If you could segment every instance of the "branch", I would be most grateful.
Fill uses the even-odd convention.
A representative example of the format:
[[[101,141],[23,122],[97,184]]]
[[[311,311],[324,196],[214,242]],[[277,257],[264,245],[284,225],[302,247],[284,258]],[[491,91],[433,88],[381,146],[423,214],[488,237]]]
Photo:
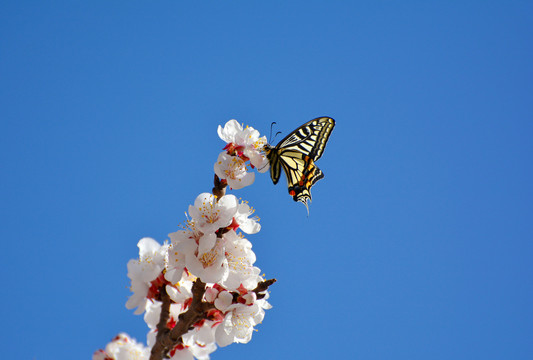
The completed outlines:
[[[172,330],[169,337],[174,346],[181,341],[181,337],[189,331],[193,329],[193,325],[198,321],[205,318],[205,312],[202,301],[205,291],[205,284],[198,278],[193,284],[192,289],[193,297],[188,311],[179,315],[177,324]]]
[[[193,284],[192,291],[193,295],[192,302],[188,311],[179,315],[178,320],[174,328],[170,331],[166,325],[169,317],[170,297],[164,292],[169,303],[163,303],[156,341],[151,351],[150,360],[162,360],[168,353],[171,350],[182,341],[182,336],[192,329],[194,324],[205,317],[205,313],[202,302],[202,299],[205,292],[205,284],[198,278]],[[164,319],[164,314],[166,314],[166,319]]]
[[[156,341],[151,351],[150,360],[159,360],[163,359],[164,355],[167,354],[170,349],[166,340],[170,331],[167,326],[168,321],[170,312],[170,306],[171,300],[166,290],[166,285],[163,285],[160,289],[160,294],[162,303],[161,308],[160,320],[157,326],[157,332]]]

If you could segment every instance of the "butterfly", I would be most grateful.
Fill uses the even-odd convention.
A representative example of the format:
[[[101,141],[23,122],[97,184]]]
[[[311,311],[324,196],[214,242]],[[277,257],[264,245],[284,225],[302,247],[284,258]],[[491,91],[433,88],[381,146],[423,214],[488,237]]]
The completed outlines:
[[[265,147],[265,153],[270,164],[270,172],[271,178],[274,184],[278,183],[282,167],[286,175],[289,194],[292,196],[294,201],[302,202],[306,207],[309,214],[308,202],[311,198],[310,189],[316,182],[324,177],[323,172],[314,164],[322,155],[330,135],[335,125],[334,119],[327,117],[319,117],[304,124],[289,134],[274,147],[267,144]]]

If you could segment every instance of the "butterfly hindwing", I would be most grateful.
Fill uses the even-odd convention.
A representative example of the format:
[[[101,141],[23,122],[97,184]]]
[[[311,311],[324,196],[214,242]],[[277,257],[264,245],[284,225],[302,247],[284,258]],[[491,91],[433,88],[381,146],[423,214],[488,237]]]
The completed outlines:
[[[323,173],[314,163],[311,159],[306,159],[308,160],[304,164],[303,172],[299,171],[295,171],[292,173],[294,177],[295,175],[294,181],[288,182],[288,184],[292,184],[288,187],[289,194],[293,196],[293,200],[302,202],[306,204],[308,199],[310,202],[312,199],[310,189],[316,182],[324,177]]]
[[[271,168],[271,177],[274,184],[279,181],[280,173],[282,167],[286,175],[289,194],[293,197],[294,201],[299,201],[308,207],[307,202],[311,200],[311,196],[310,189],[316,182],[324,177],[323,172],[313,163],[322,156],[325,147],[335,123],[334,119],[327,117],[321,117],[312,120],[296,129],[282,140],[275,148],[267,147],[267,156],[269,160]]]

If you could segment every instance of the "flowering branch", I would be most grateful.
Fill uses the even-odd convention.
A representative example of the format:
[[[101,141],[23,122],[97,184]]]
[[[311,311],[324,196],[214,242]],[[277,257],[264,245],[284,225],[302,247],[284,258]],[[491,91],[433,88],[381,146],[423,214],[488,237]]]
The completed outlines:
[[[208,311],[216,309],[214,305],[206,302],[201,301],[205,292],[205,284],[199,278],[193,283],[192,292],[193,295],[191,304],[188,311],[179,315],[178,322],[170,332],[166,325],[168,321],[170,305],[170,298],[164,289],[161,293],[162,307],[159,324],[157,326],[158,332],[156,342],[151,351],[150,360],[160,360],[164,358],[164,355],[177,345],[182,342],[182,336],[193,328],[193,324],[203,319],[208,319]],[[213,194],[218,199],[225,195],[227,183],[223,182],[215,173],[214,180]],[[261,299],[265,297],[264,293],[270,285],[276,282],[276,278],[260,282],[252,291],[256,293],[257,299]],[[226,232],[231,229],[228,227],[217,230],[217,237],[221,237]],[[232,296],[236,302],[240,293],[232,292]]]
[[[254,327],[262,321],[266,309],[270,309],[268,287],[275,283],[275,279],[266,280],[260,275],[260,269],[253,265],[257,258],[251,249],[252,245],[239,230],[247,234],[256,234],[260,229],[259,218],[250,216],[256,211],[245,202],[239,202],[235,196],[226,194],[227,188],[238,189],[251,184],[255,175],[247,171],[249,167],[267,171],[268,161],[262,152],[266,139],[251,127],[244,128],[233,119],[218,129],[219,136],[227,143],[214,166],[215,173],[212,193],[201,193],[187,211],[189,215],[181,230],[170,234],[170,242],[162,245],[150,238],[144,238],[139,241],[139,259],[128,262],[128,276],[131,280],[132,295],[125,304],[128,309],[135,309],[135,314],[145,313],[144,318],[150,329],[147,348],[121,333],[103,350],[96,351],[92,360],[136,359],[149,360],[208,359],[210,354],[219,346],[226,346],[234,342],[245,343],[251,340]]]

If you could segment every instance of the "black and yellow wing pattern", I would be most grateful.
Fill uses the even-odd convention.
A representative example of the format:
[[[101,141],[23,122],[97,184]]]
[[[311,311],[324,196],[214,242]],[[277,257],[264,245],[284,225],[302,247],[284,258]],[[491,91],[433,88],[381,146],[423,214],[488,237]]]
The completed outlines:
[[[272,182],[276,185],[279,180],[282,167],[286,175],[289,194],[293,197],[294,201],[302,202],[308,210],[308,202],[312,199],[310,189],[316,182],[324,177],[323,172],[314,164],[322,155],[330,135],[335,125],[335,121],[329,117],[319,117],[304,124],[292,132],[283,139],[274,147],[267,145],[265,151],[270,164],[270,171]]]

